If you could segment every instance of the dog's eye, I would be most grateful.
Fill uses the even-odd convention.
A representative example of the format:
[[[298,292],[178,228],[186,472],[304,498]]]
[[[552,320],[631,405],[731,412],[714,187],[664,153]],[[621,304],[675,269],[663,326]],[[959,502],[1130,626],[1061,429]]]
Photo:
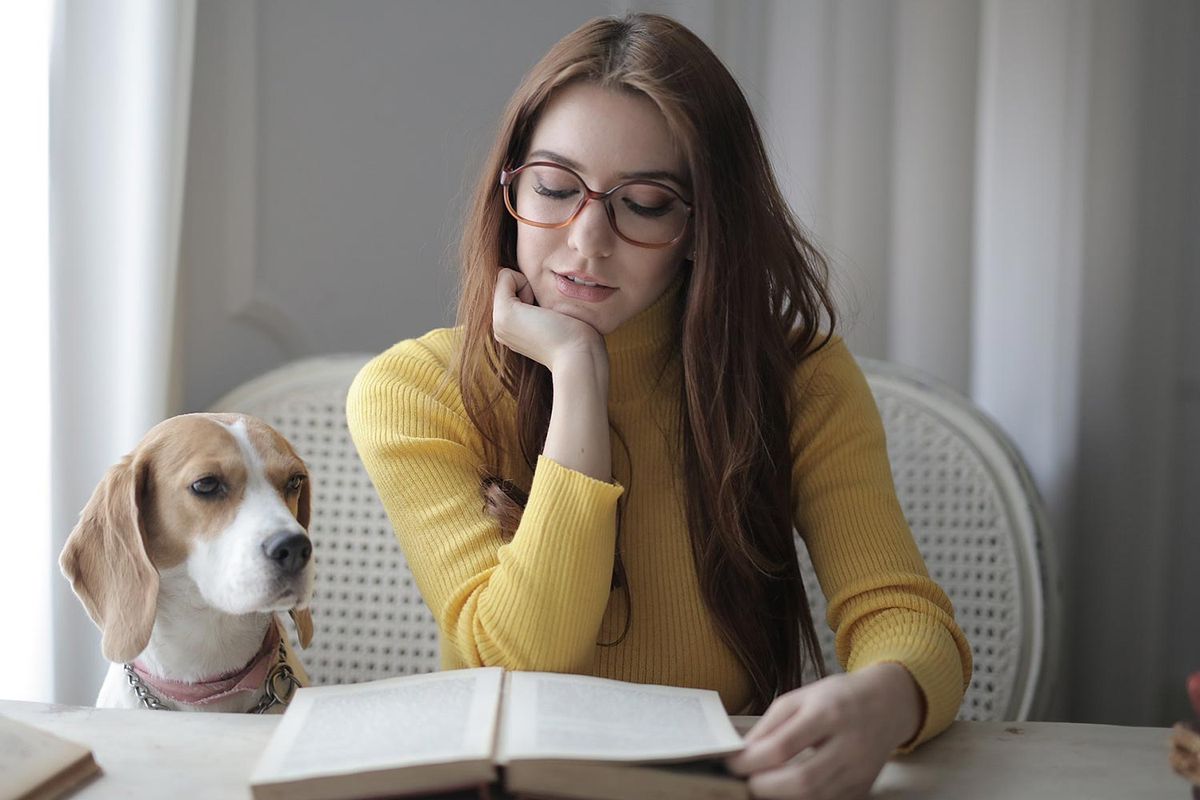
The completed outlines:
[[[197,495],[206,496],[214,494],[220,490],[221,486],[220,482],[216,477],[208,476],[195,481],[191,486],[191,490]]]
[[[292,476],[286,485],[286,492],[291,493],[298,491],[301,487],[306,479],[306,476],[299,474]]]

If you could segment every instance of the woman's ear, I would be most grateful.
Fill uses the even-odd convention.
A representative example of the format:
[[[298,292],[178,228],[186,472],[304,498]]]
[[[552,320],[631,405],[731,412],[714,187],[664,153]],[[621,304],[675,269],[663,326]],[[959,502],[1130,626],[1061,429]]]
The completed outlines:
[[[79,522],[69,536],[59,559],[60,567],[91,618],[102,632],[101,653],[111,662],[122,663],[135,659],[148,644],[155,619],[159,576],[146,551],[140,503],[150,465],[131,454],[108,470],[83,510]]]

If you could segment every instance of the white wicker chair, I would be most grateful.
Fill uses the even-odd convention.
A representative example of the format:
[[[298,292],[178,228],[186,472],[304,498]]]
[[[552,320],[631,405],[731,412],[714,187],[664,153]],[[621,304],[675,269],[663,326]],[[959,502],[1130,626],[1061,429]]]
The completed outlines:
[[[893,365],[861,359],[885,423],[897,492],[932,575],[947,591],[974,651],[974,678],[958,716],[965,720],[1024,720],[1034,713],[1056,619],[1052,571],[1048,567],[1040,502],[1022,462],[1006,437],[964,398]],[[216,402],[211,410],[248,412],[272,424],[291,441],[311,469],[314,493],[311,529],[317,566],[317,583],[313,602],[315,633],[312,647],[302,657],[315,684],[347,683],[438,669],[438,627],[421,599],[381,503],[358,458],[346,428],[344,402],[350,381],[370,356],[357,354],[299,360],[248,382]],[[826,663],[835,668],[832,633],[824,624],[825,602],[802,546],[802,568]]]
[[[316,564],[316,582],[312,604],[315,633],[309,650],[298,651],[314,684],[353,683],[397,675],[435,671],[439,668],[438,627],[423,601],[391,529],[386,513],[351,441],[346,423],[345,402],[349,384],[370,355],[348,355],[305,359],[280,367],[244,384],[214,403],[211,410],[247,413],[263,419],[286,436],[309,467],[313,493],[309,532],[313,541]]]
[[[957,718],[969,720],[1024,720],[1041,716],[1048,700],[1059,613],[1057,573],[1042,503],[1024,462],[1007,435],[968,399],[909,368],[860,357],[860,363],[877,402],[884,424],[895,487],[906,517],[932,577],[945,589],[955,608],[956,618],[972,647],[975,671]],[[804,580],[827,667],[838,672],[831,629],[823,623],[827,607],[806,552],[797,537]]]

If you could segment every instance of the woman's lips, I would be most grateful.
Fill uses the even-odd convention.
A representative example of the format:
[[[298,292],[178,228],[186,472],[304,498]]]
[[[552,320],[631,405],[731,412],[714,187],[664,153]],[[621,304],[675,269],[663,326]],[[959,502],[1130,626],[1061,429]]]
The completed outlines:
[[[590,302],[600,302],[612,296],[618,289],[602,285],[590,286],[575,282],[564,275],[556,274],[556,283],[558,291],[563,295],[570,298]]]

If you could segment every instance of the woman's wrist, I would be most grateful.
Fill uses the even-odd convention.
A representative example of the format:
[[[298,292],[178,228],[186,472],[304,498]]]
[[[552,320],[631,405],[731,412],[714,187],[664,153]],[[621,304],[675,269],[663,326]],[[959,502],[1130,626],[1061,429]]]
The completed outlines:
[[[566,467],[606,482],[612,479],[608,408],[608,367],[607,354],[589,347],[576,350],[561,350],[556,354],[551,368],[553,392],[551,412],[543,454]]]
[[[597,336],[597,341],[564,344],[557,349],[546,365],[552,375],[555,386],[579,385],[582,381],[586,387],[601,391],[606,404],[609,378],[609,364],[607,351],[603,339]]]
[[[870,678],[877,688],[879,700],[883,708],[882,717],[892,728],[889,738],[897,748],[908,745],[919,733],[925,719],[925,701],[923,693],[916,681],[906,667],[896,662],[882,662],[866,668],[861,672]]]

